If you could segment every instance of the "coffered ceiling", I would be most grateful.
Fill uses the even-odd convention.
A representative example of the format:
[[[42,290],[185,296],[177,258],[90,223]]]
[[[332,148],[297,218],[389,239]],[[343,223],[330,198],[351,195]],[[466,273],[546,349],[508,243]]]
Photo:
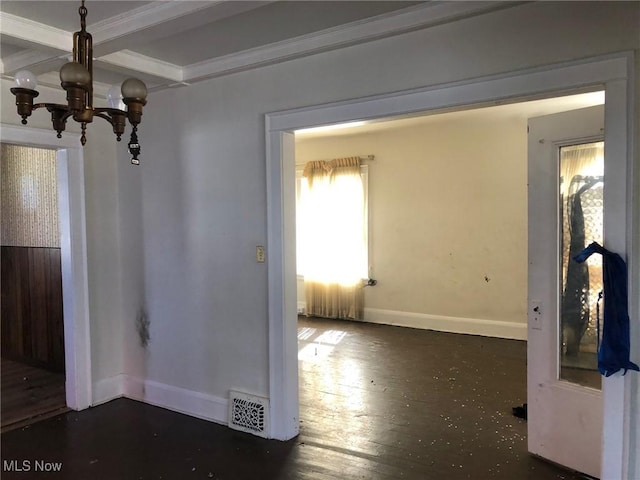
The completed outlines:
[[[150,91],[174,87],[188,86],[194,82],[333,49],[365,42],[513,6],[522,2],[462,1],[446,2],[424,1],[248,1],[226,0],[191,1],[187,0],[125,1],[87,0],[87,30],[93,35],[95,94],[103,95],[111,84],[122,82],[126,77],[135,76],[146,82]],[[0,41],[1,73],[4,78],[11,78],[18,70],[29,69],[38,75],[40,84],[59,87],[58,69],[70,59],[73,32],[79,30],[79,1],[51,1],[1,0],[0,5]]]

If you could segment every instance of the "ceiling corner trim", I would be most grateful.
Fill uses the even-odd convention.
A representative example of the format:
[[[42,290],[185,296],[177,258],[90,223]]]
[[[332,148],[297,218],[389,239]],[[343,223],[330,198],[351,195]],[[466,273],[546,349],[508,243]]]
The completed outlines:
[[[150,57],[128,50],[123,50],[102,56],[96,59],[96,62],[103,63],[109,66],[119,67],[126,70],[139,72],[169,80],[173,82],[183,82],[183,71],[182,67]]]
[[[94,23],[88,27],[92,30],[96,45],[102,43],[168,22],[204,9],[209,8],[223,2],[218,1],[198,2],[188,1],[154,2],[148,5],[144,5],[131,11]]]
[[[188,65],[183,68],[184,81],[193,82],[248,70],[305,56],[389,37],[454,21],[513,6],[523,2],[475,1],[477,2],[460,2],[430,3],[418,5],[376,16],[370,19],[354,21],[348,24],[293,38],[263,46]]]
[[[71,51],[62,46],[72,45],[73,33],[53,27],[18,16],[0,11],[0,23],[2,35],[19,40],[23,43],[32,45],[43,46],[54,51],[65,52]]]

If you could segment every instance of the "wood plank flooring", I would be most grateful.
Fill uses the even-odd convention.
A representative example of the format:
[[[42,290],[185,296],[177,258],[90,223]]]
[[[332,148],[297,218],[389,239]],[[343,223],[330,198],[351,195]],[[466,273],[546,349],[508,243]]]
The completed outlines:
[[[474,478],[534,479],[557,478],[581,478],[530,456],[527,451],[527,422],[512,416],[511,408],[526,401],[526,342],[434,332],[352,322],[311,319],[299,320],[301,437],[307,439],[305,444],[334,452],[348,478],[394,479],[399,478]],[[326,464],[316,470],[335,479],[335,468]]]
[[[65,382],[64,375],[33,367],[17,362],[1,358],[1,389],[0,402],[1,431],[4,432],[16,428],[22,427],[42,418],[67,411],[65,393]]]
[[[266,440],[208,422],[122,398],[82,412],[71,412],[1,436],[3,460],[45,460],[63,463],[61,473],[31,473],[28,478],[114,480],[212,478],[220,480],[298,480],[405,479],[418,480],[495,479],[516,480],[579,479],[583,477],[530,456],[526,450],[526,423],[512,416],[510,408],[523,402],[526,397],[526,344],[522,342],[329,320],[301,319],[299,326],[300,365],[300,436],[287,442]],[[27,478],[21,473],[4,470],[2,480]]]

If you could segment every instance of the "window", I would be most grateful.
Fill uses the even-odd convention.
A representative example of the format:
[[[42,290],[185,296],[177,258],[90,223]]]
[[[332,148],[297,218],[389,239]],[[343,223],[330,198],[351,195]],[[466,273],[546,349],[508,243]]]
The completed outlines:
[[[302,175],[303,166],[296,168],[296,212],[297,246],[297,272],[299,276],[310,276],[325,282],[350,283],[356,276],[359,281],[369,277],[368,205],[368,166],[361,165],[359,184],[353,183],[353,178],[342,178],[330,187],[326,185],[314,186],[314,193],[311,197],[307,181]]]

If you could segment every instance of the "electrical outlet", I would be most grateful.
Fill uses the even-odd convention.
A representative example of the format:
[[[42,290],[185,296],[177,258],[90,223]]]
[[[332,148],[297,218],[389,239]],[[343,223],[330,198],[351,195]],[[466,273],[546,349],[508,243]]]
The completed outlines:
[[[259,263],[264,263],[265,261],[265,250],[264,246],[257,246],[256,249],[256,261]]]
[[[542,321],[541,302],[537,300],[532,300],[529,302],[529,306],[530,320],[531,328],[537,330],[542,330]]]

